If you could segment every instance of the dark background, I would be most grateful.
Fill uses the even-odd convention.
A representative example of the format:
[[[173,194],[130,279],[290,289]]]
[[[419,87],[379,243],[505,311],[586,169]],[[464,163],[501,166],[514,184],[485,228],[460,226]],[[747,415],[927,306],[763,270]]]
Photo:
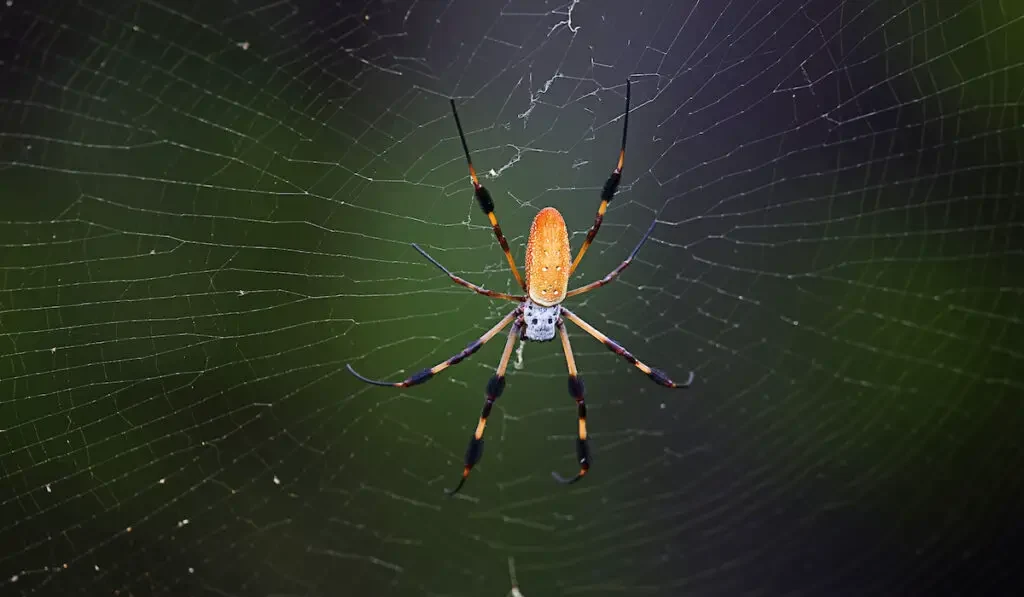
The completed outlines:
[[[0,12],[0,595],[362,595],[501,596],[509,591],[508,558],[513,558],[524,595],[856,595],[1015,594],[1022,572],[1012,556],[1022,529],[1024,271],[1021,193],[1024,6],[1008,1],[841,2],[381,1],[362,2],[11,1]],[[577,360],[587,382],[594,468],[571,489],[553,484],[549,471],[573,471],[575,416],[558,343],[527,345],[490,422],[486,452],[460,499],[447,499],[502,343],[499,339],[426,385],[400,391],[363,385],[344,372],[349,361],[366,375],[394,379],[453,355],[510,307],[454,286],[407,245],[417,241],[455,272],[491,289],[514,292],[514,283],[470,188],[447,98],[456,96],[475,158],[520,265],[531,218],[545,205],[561,209],[579,247],[616,156],[626,76],[633,78],[630,140],[622,188],[575,279],[581,284],[606,274],[627,255],[653,217],[660,220],[651,240],[619,281],[571,302],[578,314],[677,379],[696,371],[691,390],[665,391],[573,327]]]

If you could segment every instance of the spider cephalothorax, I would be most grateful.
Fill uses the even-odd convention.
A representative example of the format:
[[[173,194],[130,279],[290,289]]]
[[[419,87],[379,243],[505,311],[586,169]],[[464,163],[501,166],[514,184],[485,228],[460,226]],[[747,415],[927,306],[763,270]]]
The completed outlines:
[[[540,210],[533,220],[527,245],[525,265],[526,279],[524,283],[495,215],[493,200],[486,188],[479,183],[453,100],[451,106],[467,161],[476,199],[489,220],[516,280],[527,295],[512,295],[485,289],[456,276],[414,243],[414,248],[455,282],[483,295],[520,303],[517,307],[483,335],[454,356],[439,364],[422,370],[400,382],[384,382],[360,376],[349,364],[348,369],[361,380],[371,384],[395,387],[408,387],[427,381],[438,373],[471,355],[508,325],[512,324],[497,370],[487,384],[486,399],[475,430],[468,443],[462,476],[457,486],[448,493],[454,494],[462,488],[473,467],[482,457],[485,427],[493,405],[504,391],[506,370],[516,340],[549,341],[559,334],[565,355],[569,377],[569,391],[577,406],[577,457],[580,468],[576,476],[569,479],[551,473],[561,483],[574,483],[586,475],[590,465],[583,380],[578,373],[563,316],[661,385],[672,388],[687,388],[695,378],[692,371],[684,383],[675,383],[661,371],[642,363],[623,347],[561,305],[565,299],[596,289],[612,281],[630,264],[653,230],[656,220],[651,225],[627,259],[602,279],[568,291],[568,281],[597,233],[608,205],[617,191],[624,162],[630,99],[630,83],[627,79],[622,142],[617,165],[604,185],[596,217],[575,259],[571,263],[568,232],[562,215],[551,206]]]
[[[521,339],[540,342],[553,340],[556,334],[556,326],[561,323],[561,305],[544,306],[527,299],[523,307]]]

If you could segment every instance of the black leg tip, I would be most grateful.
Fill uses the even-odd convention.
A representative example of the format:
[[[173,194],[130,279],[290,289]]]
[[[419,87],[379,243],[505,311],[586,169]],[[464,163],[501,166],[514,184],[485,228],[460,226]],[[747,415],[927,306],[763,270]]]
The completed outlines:
[[[456,487],[452,489],[444,489],[445,494],[449,497],[453,497],[455,495],[461,490],[465,483],[469,475],[464,475],[460,480]]]
[[[582,474],[578,474],[571,478],[566,478],[562,476],[556,472],[552,471],[551,474],[552,476],[558,483],[566,485],[573,484],[580,480],[582,478]]]
[[[350,374],[360,380],[371,384],[373,380],[370,380],[360,374],[354,369],[350,363],[346,363],[346,367]]]
[[[403,387],[402,383],[387,382],[368,378],[356,372],[350,364],[346,363],[346,367],[351,374],[359,380],[369,384],[386,387]]]

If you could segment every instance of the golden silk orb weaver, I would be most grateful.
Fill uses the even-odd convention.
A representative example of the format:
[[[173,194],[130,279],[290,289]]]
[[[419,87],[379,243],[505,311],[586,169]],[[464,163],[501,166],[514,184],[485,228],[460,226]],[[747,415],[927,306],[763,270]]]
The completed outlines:
[[[686,388],[693,382],[694,374],[690,371],[685,382],[676,384],[663,372],[641,362],[623,347],[562,305],[564,300],[601,287],[615,279],[633,260],[650,235],[656,223],[652,223],[627,259],[603,278],[568,291],[568,281],[599,230],[604,215],[620,184],[625,155],[630,99],[630,83],[627,79],[621,150],[616,167],[604,185],[596,217],[575,259],[570,261],[571,254],[567,229],[562,215],[553,207],[543,208],[533,219],[527,243],[525,263],[525,283],[520,274],[494,212],[495,205],[489,192],[478,180],[454,101],[450,102],[468,165],[476,199],[488,218],[513,274],[526,295],[512,295],[484,289],[455,275],[414,243],[412,247],[455,282],[485,296],[517,302],[518,306],[493,327],[459,353],[435,366],[424,369],[401,382],[387,382],[366,378],[347,365],[350,372],[360,380],[375,385],[404,388],[423,383],[450,366],[458,363],[474,353],[512,322],[511,328],[495,373],[487,383],[485,403],[466,451],[462,476],[457,486],[447,492],[452,496],[462,488],[472,469],[482,458],[485,427],[493,405],[504,391],[506,371],[516,340],[546,342],[559,335],[567,363],[569,392],[576,402],[578,419],[576,449],[580,470],[573,478],[565,478],[554,472],[552,476],[564,485],[574,483],[586,475],[591,463],[587,435],[584,383],[578,372],[564,321],[569,320],[659,384],[669,388]]]

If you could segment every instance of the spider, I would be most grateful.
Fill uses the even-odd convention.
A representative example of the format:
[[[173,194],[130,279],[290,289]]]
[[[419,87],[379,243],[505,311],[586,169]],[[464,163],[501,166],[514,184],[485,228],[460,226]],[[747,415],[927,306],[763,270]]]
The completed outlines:
[[[573,478],[565,478],[553,471],[552,476],[560,483],[571,485],[587,475],[591,462],[588,444],[583,381],[577,369],[564,319],[569,320],[662,386],[673,388],[688,388],[695,378],[692,370],[684,383],[675,383],[663,372],[641,362],[623,347],[562,305],[563,300],[594,290],[611,282],[631,263],[655,227],[655,220],[628,257],[604,278],[568,291],[568,281],[598,232],[608,205],[613,198],[620,183],[625,154],[630,100],[630,83],[627,78],[622,142],[617,165],[604,185],[596,217],[575,259],[570,262],[571,254],[567,229],[562,215],[553,206],[541,209],[532,222],[526,249],[524,284],[494,212],[494,203],[489,191],[478,181],[454,101],[450,102],[466,158],[476,199],[487,216],[516,280],[527,295],[512,295],[484,289],[455,275],[416,244],[411,244],[418,252],[456,283],[488,297],[517,302],[518,306],[493,327],[459,353],[433,367],[424,369],[399,382],[387,382],[366,378],[347,365],[348,370],[360,380],[374,385],[404,388],[426,382],[440,372],[472,355],[508,325],[512,323],[496,372],[488,381],[485,402],[475,430],[468,443],[462,476],[456,488],[445,491],[452,496],[463,487],[472,469],[482,458],[485,427],[494,402],[503,394],[507,366],[516,340],[546,342],[559,335],[567,363],[569,393],[577,405],[578,428],[576,449],[580,470]]]

